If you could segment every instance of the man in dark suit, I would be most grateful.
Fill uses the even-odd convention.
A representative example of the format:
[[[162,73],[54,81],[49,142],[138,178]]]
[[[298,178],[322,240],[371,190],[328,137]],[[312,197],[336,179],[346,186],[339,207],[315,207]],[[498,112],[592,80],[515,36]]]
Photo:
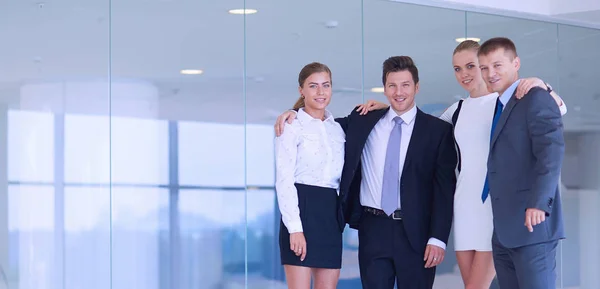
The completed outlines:
[[[340,186],[340,221],[342,225],[348,224],[359,231],[359,262],[362,284],[365,289],[393,289],[395,281],[400,289],[432,288],[435,275],[435,267],[443,260],[452,222],[454,193],[456,180],[455,172],[457,157],[451,125],[423,112],[415,106],[414,98],[419,89],[418,69],[409,56],[395,56],[386,60],[383,65],[383,76],[384,92],[390,104],[389,108],[370,112],[364,116],[354,110],[349,116],[337,119],[346,134],[345,161]],[[278,119],[281,124],[292,115],[285,113]]]
[[[515,97],[515,89],[519,82],[518,72],[520,63],[514,43],[506,38],[493,38],[483,43],[479,50],[478,55],[482,76],[492,90],[500,94],[492,126],[491,143],[488,161],[489,196],[491,197],[494,221],[494,231],[492,241],[494,261],[500,287],[508,289],[543,289],[556,288],[556,251],[559,240],[565,238],[559,189],[559,179],[564,152],[563,126],[561,114],[558,107],[548,91],[537,87],[531,89],[521,100]]]

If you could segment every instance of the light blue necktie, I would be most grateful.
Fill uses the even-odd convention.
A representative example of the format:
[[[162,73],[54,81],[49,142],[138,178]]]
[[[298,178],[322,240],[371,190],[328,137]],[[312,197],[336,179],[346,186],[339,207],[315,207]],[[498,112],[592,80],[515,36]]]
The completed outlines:
[[[491,129],[490,140],[490,144],[493,138],[495,128],[503,110],[503,106],[502,102],[498,99],[497,100],[497,105],[492,124]],[[484,203],[488,196],[489,192],[489,186],[487,174],[486,173],[486,178],[484,183],[484,187],[482,193],[482,203],[483,201]]]
[[[399,209],[400,187],[399,182],[400,149],[402,128],[401,125],[403,121],[398,115],[394,119],[395,124],[390,134],[387,147],[383,179],[381,203],[382,210],[389,216],[397,209]]]

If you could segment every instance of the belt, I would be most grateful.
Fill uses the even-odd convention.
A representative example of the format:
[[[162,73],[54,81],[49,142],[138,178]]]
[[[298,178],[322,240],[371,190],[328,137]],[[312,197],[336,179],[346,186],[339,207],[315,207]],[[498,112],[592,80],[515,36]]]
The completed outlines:
[[[364,211],[373,215],[378,216],[386,217],[395,220],[402,220],[403,218],[403,213],[400,209],[396,210],[393,214],[389,215],[386,214],[383,210],[370,207],[364,207]]]

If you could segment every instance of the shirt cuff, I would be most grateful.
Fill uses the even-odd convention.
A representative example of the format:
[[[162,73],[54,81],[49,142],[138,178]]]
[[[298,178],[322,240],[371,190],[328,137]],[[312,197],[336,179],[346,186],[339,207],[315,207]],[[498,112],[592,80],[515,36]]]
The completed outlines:
[[[434,245],[443,249],[444,251],[446,248],[446,244],[443,242],[435,238],[430,238],[428,242],[428,245]]]
[[[561,115],[565,115],[567,113],[567,109],[566,105],[564,101],[562,101],[562,105],[559,106],[559,109],[561,113]]]
[[[303,232],[302,222],[289,222],[286,226],[287,229],[290,234],[299,232]]]

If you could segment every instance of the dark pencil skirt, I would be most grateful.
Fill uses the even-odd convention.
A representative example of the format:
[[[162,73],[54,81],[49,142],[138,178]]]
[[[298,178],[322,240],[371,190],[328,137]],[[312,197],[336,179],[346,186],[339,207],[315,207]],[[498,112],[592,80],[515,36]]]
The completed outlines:
[[[306,241],[306,256],[304,261],[300,261],[300,257],[296,255],[290,248],[290,234],[281,220],[279,238],[280,252],[282,265],[292,265],[316,268],[322,268],[337,269],[341,268],[342,256],[342,233],[338,224],[337,211],[338,213],[338,197],[335,189],[299,184],[295,184],[297,189],[300,214],[304,234]]]

